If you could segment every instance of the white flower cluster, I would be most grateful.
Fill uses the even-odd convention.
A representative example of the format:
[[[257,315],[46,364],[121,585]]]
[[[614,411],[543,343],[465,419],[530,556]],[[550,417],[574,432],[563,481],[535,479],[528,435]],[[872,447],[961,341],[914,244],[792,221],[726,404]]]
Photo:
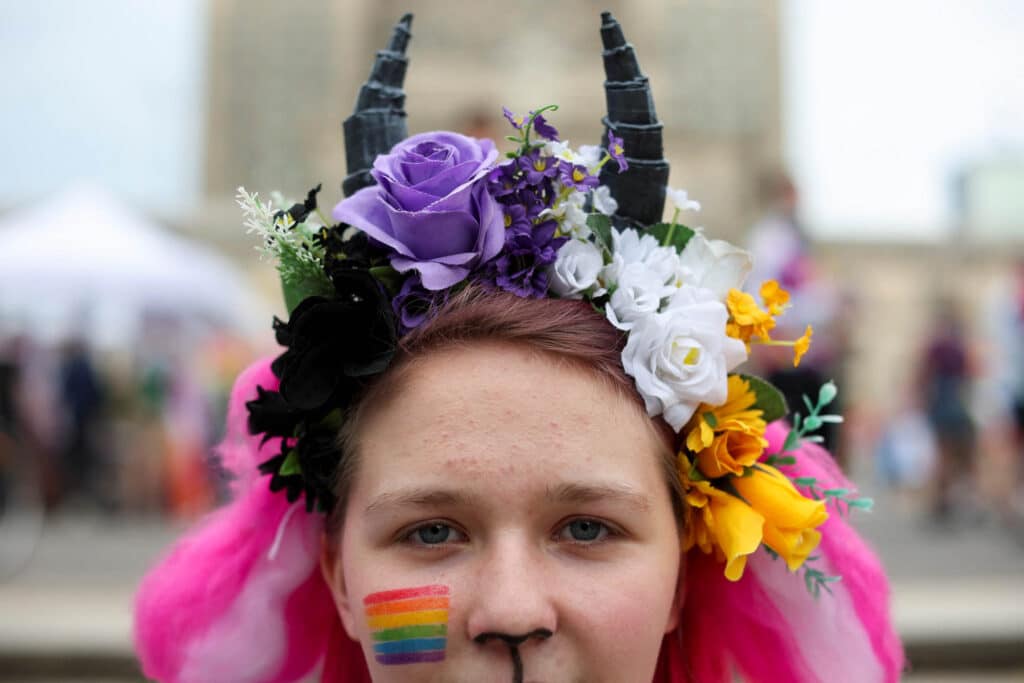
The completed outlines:
[[[568,188],[557,197],[551,208],[544,211],[541,215],[554,218],[559,221],[561,233],[581,239],[591,238],[591,230],[587,223],[587,214],[584,208],[589,194],[593,210],[608,216],[613,215],[618,208],[617,202],[611,195],[610,188],[601,185],[588,192]],[[548,141],[541,152],[567,162],[584,166],[591,175],[598,175],[605,150],[598,146],[585,145],[576,150],[571,148],[568,141]]]
[[[693,234],[680,254],[674,246],[660,244],[654,236],[629,229],[612,231],[610,252],[587,238],[573,238],[561,248],[551,274],[551,290],[562,297],[595,299],[610,293],[604,310],[611,324],[629,334],[622,355],[623,367],[634,379],[650,416],[660,415],[677,431],[681,430],[701,403],[720,404],[727,400],[727,374],[748,357],[744,343],[725,334],[729,315],[725,300],[730,289],[741,287],[751,267],[750,254],[722,240],[707,240],[700,231]],[[689,203],[682,208],[696,208],[683,192],[678,201]]]

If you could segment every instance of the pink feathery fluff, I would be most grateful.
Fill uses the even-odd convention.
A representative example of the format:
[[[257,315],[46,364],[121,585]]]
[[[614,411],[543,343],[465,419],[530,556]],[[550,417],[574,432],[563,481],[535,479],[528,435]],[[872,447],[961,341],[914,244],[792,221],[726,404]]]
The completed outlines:
[[[272,493],[256,466],[279,451],[280,443],[276,438],[263,443],[248,432],[246,402],[257,397],[257,387],[275,391],[278,385],[267,358],[246,369],[237,379],[229,403],[226,437],[217,450],[223,464],[232,475],[233,502],[212,513],[197,529],[181,539],[142,581],[135,603],[134,640],[144,673],[155,680],[171,683],[207,683],[218,679],[242,683],[286,683],[302,680],[319,670],[328,682],[369,680],[359,646],[345,636],[327,585],[320,575],[318,560],[323,516],[306,512],[302,501],[290,505],[282,494]]]
[[[889,586],[879,560],[834,505],[829,504],[830,517],[821,528],[823,537],[812,564],[824,573],[843,576],[840,582],[830,584],[831,594],[824,591],[816,598],[809,593],[802,577],[788,571],[784,562],[760,551],[750,558],[742,579],[733,583],[725,579],[721,563],[695,549],[689,553],[685,563],[685,593],[680,625],[681,637],[665,638],[655,682],[662,683],[728,683],[737,672],[749,683],[788,681],[803,683],[829,682],[886,683],[897,682],[904,663],[904,652],[889,615]],[[797,464],[780,467],[790,478],[814,477],[820,489],[852,488],[827,452],[813,444],[802,444],[794,453]],[[782,422],[769,425],[767,454],[779,453],[789,428]]]

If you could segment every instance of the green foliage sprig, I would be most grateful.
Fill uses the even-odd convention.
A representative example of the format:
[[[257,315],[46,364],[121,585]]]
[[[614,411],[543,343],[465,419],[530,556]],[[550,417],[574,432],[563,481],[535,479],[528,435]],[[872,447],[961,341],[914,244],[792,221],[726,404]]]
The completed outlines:
[[[323,226],[305,222],[296,224],[287,211],[275,210],[271,202],[262,202],[256,193],[249,193],[242,187],[238,187],[236,201],[242,210],[247,233],[256,233],[261,239],[261,244],[256,247],[262,258],[274,260],[280,275],[287,305],[289,312],[302,300],[311,295],[332,296],[333,287],[325,272],[323,262],[325,250],[315,237]]]

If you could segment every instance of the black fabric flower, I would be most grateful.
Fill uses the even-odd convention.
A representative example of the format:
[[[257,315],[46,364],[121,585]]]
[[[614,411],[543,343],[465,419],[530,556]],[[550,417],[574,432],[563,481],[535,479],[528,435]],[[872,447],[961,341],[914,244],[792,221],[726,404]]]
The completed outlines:
[[[293,437],[299,425],[308,415],[292,407],[279,392],[266,390],[261,387],[257,387],[258,397],[246,404],[249,414],[248,426],[251,434],[264,434],[264,440],[274,437]]]
[[[336,257],[325,260],[325,270],[334,287],[333,296],[309,296],[295,307],[287,321],[274,320],[277,341],[287,349],[272,362],[271,369],[280,381],[277,392],[259,388],[257,398],[247,403],[250,432],[269,438],[282,437],[280,453],[260,464],[260,471],[271,476],[271,491],[284,491],[290,503],[303,496],[308,510],[330,511],[336,501],[332,490],[339,457],[336,440],[343,413],[369,378],[386,370],[397,345],[396,320],[387,291],[371,273],[374,247],[363,238],[341,240],[342,225],[323,229],[318,236]],[[315,203],[315,189],[308,201]]]
[[[288,502],[294,502],[303,496],[307,511],[329,512],[337,502],[334,490],[335,480],[340,454],[337,445],[337,432],[321,424],[309,429],[302,429],[297,440],[283,440],[281,453],[259,465],[260,471],[271,476],[270,487],[272,492],[284,491]]]
[[[294,409],[307,412],[320,412],[334,404],[344,404],[366,377],[380,373],[386,368],[394,353],[396,338],[394,315],[387,297],[380,284],[366,270],[338,268],[332,275],[337,297],[329,299],[315,296],[304,299],[292,313],[287,323],[275,319],[275,328],[278,342],[289,349],[273,362],[272,369],[280,379],[280,393],[286,403]]]

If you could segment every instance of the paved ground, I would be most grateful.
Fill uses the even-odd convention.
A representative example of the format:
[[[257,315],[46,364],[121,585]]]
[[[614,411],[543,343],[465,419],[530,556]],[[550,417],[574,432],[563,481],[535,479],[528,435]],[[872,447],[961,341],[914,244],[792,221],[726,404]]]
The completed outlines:
[[[65,653],[123,657],[129,648],[130,598],[139,577],[182,528],[157,520],[118,520],[82,513],[42,522],[29,516],[0,520],[0,653],[43,654],[56,648]],[[1024,611],[1017,606],[1024,588],[1024,544],[995,522],[983,521],[941,529],[922,523],[907,503],[893,496],[879,495],[874,513],[855,513],[857,524],[879,551],[893,578],[895,619],[906,638],[964,643],[1002,637],[1024,643]],[[920,672],[905,679],[918,683],[950,683],[961,680],[994,683],[1024,679],[1024,651],[1019,667],[995,672]],[[0,666],[0,681],[18,682],[24,679],[6,677]],[[96,678],[75,680],[96,683],[120,683]]]

